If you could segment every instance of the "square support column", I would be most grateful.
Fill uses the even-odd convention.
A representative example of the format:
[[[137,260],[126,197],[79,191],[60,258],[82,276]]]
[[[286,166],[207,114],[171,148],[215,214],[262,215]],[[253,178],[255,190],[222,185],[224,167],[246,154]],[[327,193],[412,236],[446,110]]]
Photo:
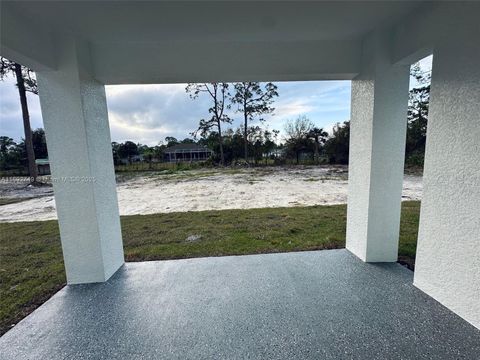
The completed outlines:
[[[442,38],[442,43],[436,46],[434,51],[429,116],[423,182],[423,193],[414,279],[414,285],[480,329],[480,67],[480,50],[478,21],[475,12],[461,16],[449,16],[453,19],[462,19],[463,33],[451,33],[451,39]],[[471,19],[470,24],[465,19]]]
[[[402,188],[403,178],[407,114],[409,75],[409,67],[404,65],[392,65],[389,50],[389,39],[382,31],[370,35],[363,44],[362,73],[352,81],[352,86],[348,197],[346,248],[365,262],[392,262],[397,261]]]
[[[60,43],[58,57],[58,71],[37,72],[40,99],[47,141],[51,171],[67,278],[69,284],[100,282],[106,281],[124,262],[122,241],[108,118],[104,85],[92,78],[89,63],[89,48],[80,44],[65,40]]]

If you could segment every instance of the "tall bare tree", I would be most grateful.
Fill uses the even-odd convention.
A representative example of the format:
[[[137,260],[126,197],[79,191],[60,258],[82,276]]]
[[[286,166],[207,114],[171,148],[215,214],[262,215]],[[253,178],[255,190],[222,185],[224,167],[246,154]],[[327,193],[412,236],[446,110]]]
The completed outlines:
[[[225,160],[223,148],[222,123],[231,123],[232,121],[224,111],[229,107],[226,103],[228,96],[228,83],[218,82],[220,83],[213,82],[215,83],[189,83],[186,88],[186,91],[192,99],[197,99],[202,93],[209,96],[212,102],[212,104],[208,111],[211,116],[210,118],[200,120],[198,129],[191,134],[195,137],[200,132],[201,137],[206,135],[216,128],[220,151],[220,162],[223,167],[225,164]]]
[[[237,111],[243,113],[244,119],[244,153],[245,161],[248,162],[248,123],[254,121],[257,117],[259,121],[263,121],[262,115],[271,113],[275,110],[272,106],[275,97],[278,96],[277,86],[270,82],[265,84],[262,89],[261,83],[257,82],[240,82],[234,84],[235,92],[231,100],[233,103],[238,105]]]
[[[17,87],[20,99],[23,121],[28,166],[28,170],[31,182],[36,183],[37,181],[37,168],[35,162],[35,155],[33,146],[32,133],[26,93],[27,91],[38,95],[38,87],[32,71],[28,68],[0,56],[0,80],[2,80],[11,73],[15,76],[17,83]]]

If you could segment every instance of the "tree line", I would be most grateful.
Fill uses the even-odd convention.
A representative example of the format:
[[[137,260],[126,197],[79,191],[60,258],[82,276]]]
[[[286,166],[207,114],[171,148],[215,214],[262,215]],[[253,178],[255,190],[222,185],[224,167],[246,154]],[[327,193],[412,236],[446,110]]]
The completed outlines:
[[[350,126],[349,121],[336,124],[329,135],[324,129],[316,127],[313,122],[304,115],[288,121],[284,128],[284,137],[280,139],[280,130],[269,130],[262,126],[265,122],[265,115],[274,113],[274,102],[279,95],[277,86],[273,83],[247,82],[237,83],[191,83],[186,86],[186,92],[194,100],[202,96],[210,99],[210,104],[206,111],[208,117],[200,119],[197,128],[190,134],[193,138],[188,137],[180,141],[170,136],[155,146],[149,146],[127,141],[123,143],[112,142],[112,154],[116,163],[126,158],[130,163],[135,156],[141,155],[142,161],[162,161],[164,150],[170,146],[181,143],[196,143],[215,151],[211,162],[223,165],[241,162],[258,164],[269,159],[276,163],[299,162],[342,164],[348,164],[349,136]],[[21,106],[25,136],[19,143],[6,136],[0,136],[0,171],[26,168],[31,177],[36,181],[37,172],[34,158],[48,158],[43,128],[31,131],[26,92],[38,94],[37,86],[34,75],[31,70],[1,57],[0,80],[9,74],[14,74]],[[406,164],[423,165],[429,104],[431,74],[422,70],[418,63],[411,66],[411,75],[418,83],[410,92],[409,97],[406,151]],[[228,127],[233,121],[234,114],[240,114],[242,118],[242,125],[236,129]]]
[[[14,141],[12,138],[5,136],[0,136],[0,170],[4,171],[28,168],[28,156],[25,138],[18,142]],[[40,128],[31,132],[31,145],[36,158],[38,159],[43,158],[47,158],[48,154],[44,130]]]
[[[316,127],[314,123],[304,115],[286,122],[284,129],[284,137],[280,139],[280,130],[269,130],[259,126],[265,123],[265,115],[274,113],[274,101],[279,95],[277,86],[272,83],[240,82],[238,83],[191,83],[186,86],[186,91],[194,101],[202,95],[210,100],[210,104],[206,112],[210,115],[200,120],[197,129],[191,133],[194,139],[188,138],[180,141],[172,137],[166,138],[165,142],[153,147],[127,142],[123,144],[114,144],[114,157],[129,157],[125,153],[126,149],[133,149],[130,156],[141,155],[148,161],[163,159],[163,152],[167,147],[181,143],[195,143],[205,146],[214,151],[213,162],[222,165],[239,163],[240,159],[247,164],[259,164],[270,159],[279,165],[287,162],[308,163],[348,164],[350,121],[334,124],[330,134],[322,128]],[[431,75],[430,71],[423,71],[418,63],[412,66],[410,76],[416,80],[417,84],[409,93],[405,158],[408,165],[423,165],[427,125]],[[237,113],[242,114],[242,125],[236,129],[227,126],[233,122],[233,116]]]
[[[245,141],[245,132],[243,127],[223,129],[220,143],[218,131],[212,130],[197,138],[186,138],[179,140],[173,137],[167,137],[157,145],[150,146],[130,141],[121,143],[113,142],[112,147],[114,161],[115,165],[128,164],[140,161],[147,162],[163,162],[165,151],[171,146],[181,144],[196,144],[206,147],[215,153],[209,161],[213,164],[224,164],[245,165],[245,152],[248,153],[250,165],[272,164],[303,163],[318,164],[322,163],[339,164],[348,164],[349,122],[336,124],[331,135],[322,129],[317,127],[305,116],[300,116],[296,119],[288,121],[285,127],[286,135],[284,139],[280,139],[280,131],[264,129],[260,126],[249,126],[247,130],[247,141]]]
[[[191,83],[187,85],[186,91],[193,100],[205,95],[210,100],[209,117],[199,121],[199,127],[191,134],[196,138],[200,135],[199,143],[205,144],[219,154],[218,163],[222,165],[236,161],[243,157],[244,163],[249,164],[252,159],[255,164],[270,158],[278,163],[294,158],[297,164],[306,157],[315,163],[325,162],[348,163],[349,123],[337,124],[330,136],[323,128],[318,128],[305,116],[300,116],[296,119],[287,122],[284,128],[286,135],[283,143],[279,143],[279,130],[270,131],[257,125],[253,127],[252,122],[265,123],[265,115],[274,113],[274,100],[279,96],[278,88],[274,83],[246,82],[231,83]],[[243,125],[236,130],[230,129],[222,132],[222,127],[233,122],[232,113],[241,113]]]

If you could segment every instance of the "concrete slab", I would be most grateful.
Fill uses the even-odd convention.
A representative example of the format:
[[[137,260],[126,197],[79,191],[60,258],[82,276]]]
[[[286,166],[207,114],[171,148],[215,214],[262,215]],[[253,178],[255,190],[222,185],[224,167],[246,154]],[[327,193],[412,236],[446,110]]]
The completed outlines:
[[[480,353],[480,332],[431,298],[412,286],[413,273],[397,264],[365,264],[345,250],[323,251],[133,263],[128,263],[106,283],[67,286],[0,339],[0,359],[234,359],[243,358],[266,359],[476,359]]]

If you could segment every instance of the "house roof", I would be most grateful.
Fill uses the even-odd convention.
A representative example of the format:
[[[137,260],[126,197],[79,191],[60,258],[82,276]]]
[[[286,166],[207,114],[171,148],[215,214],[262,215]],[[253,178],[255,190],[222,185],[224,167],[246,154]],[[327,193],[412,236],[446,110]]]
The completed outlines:
[[[206,146],[198,145],[200,144],[188,143],[181,143],[183,144],[178,144],[168,147],[165,151],[165,153],[191,150],[202,151],[211,151]]]

